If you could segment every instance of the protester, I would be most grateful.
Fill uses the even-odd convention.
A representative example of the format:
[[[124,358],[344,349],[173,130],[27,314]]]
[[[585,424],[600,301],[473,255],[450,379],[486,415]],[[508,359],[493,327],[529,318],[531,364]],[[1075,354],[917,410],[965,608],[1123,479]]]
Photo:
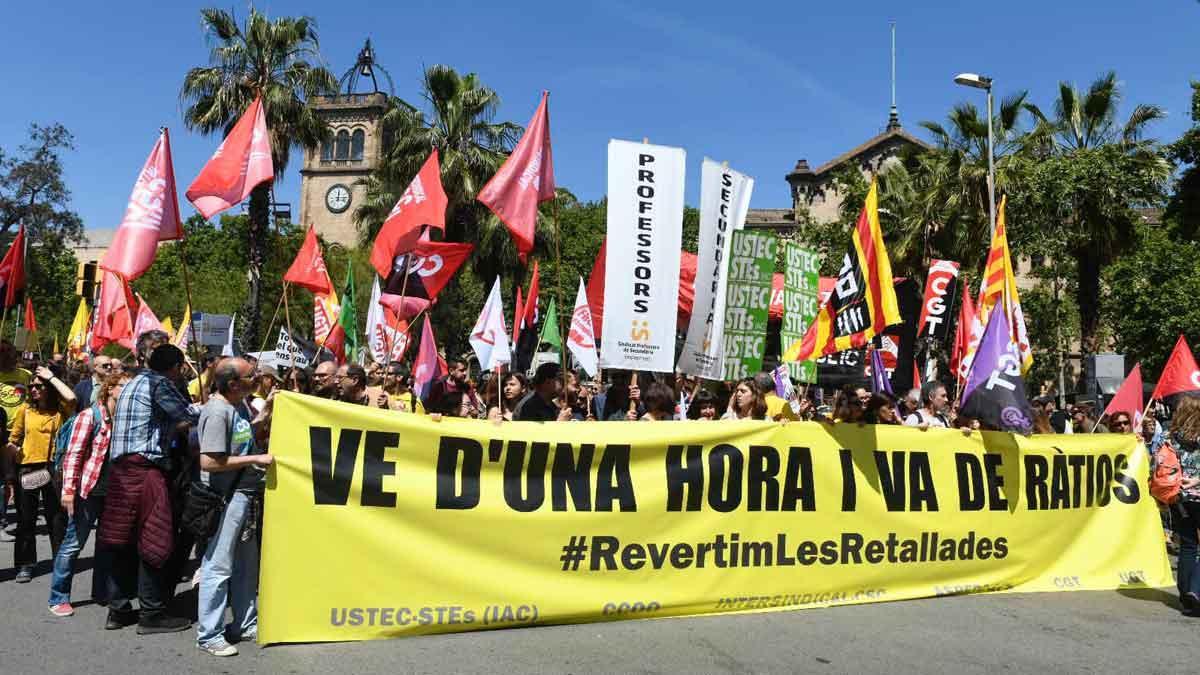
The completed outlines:
[[[627,371],[618,371],[610,374],[611,380],[610,385],[604,396],[601,419],[608,421],[638,420],[644,412],[641,403],[641,391],[634,373]]]
[[[421,401],[411,389],[411,376],[406,367],[400,361],[390,361],[383,372],[383,388],[388,396],[388,405],[393,410],[403,412],[412,412],[424,414],[425,410]]]
[[[653,382],[647,389],[643,396],[643,400],[646,412],[640,419],[644,421],[673,421],[676,410],[675,393],[671,387],[659,382]]]
[[[111,374],[113,358],[98,353],[91,360],[91,375],[80,379],[73,389],[78,406],[81,410],[96,402],[94,395],[101,382]]]
[[[271,454],[262,454],[256,448],[251,418],[244,400],[253,388],[253,367],[242,358],[221,360],[212,370],[216,391],[208,400],[200,416],[198,428],[202,469],[209,473],[210,487],[227,498],[216,534],[208,540],[201,563],[198,604],[197,647],[214,656],[233,656],[239,652],[230,642],[255,639],[257,632],[257,607],[259,551],[259,519],[265,482],[265,468],[273,462]],[[233,622],[226,636],[225,613],[227,606],[232,609]],[[361,376],[365,387],[366,375],[359,366],[353,377]]]
[[[338,390],[338,400],[359,405],[388,409],[388,395],[380,389],[374,398],[367,394],[368,379],[364,368],[356,364],[344,364],[336,372],[336,378]]]
[[[862,421],[867,424],[888,425],[901,425],[897,410],[897,403],[893,396],[884,392],[879,392],[872,395],[868,402],[863,414]]]
[[[719,409],[720,403],[715,394],[706,389],[700,389],[694,396],[688,409],[688,419],[693,420],[703,420],[710,421],[717,420],[719,416]]]
[[[572,417],[572,412],[569,406],[555,401],[562,391],[561,368],[557,363],[543,363],[536,369],[530,390],[517,404],[511,418],[516,421],[569,421]]]
[[[315,368],[312,375],[312,395],[322,398],[334,400],[339,396],[338,382],[336,377],[338,369],[337,365],[330,360],[320,362]]]
[[[927,429],[932,427],[939,428],[949,428],[950,424],[945,414],[949,404],[945,385],[935,380],[924,384],[921,389],[921,399],[922,407],[911,414],[904,420],[904,425]]]
[[[112,415],[123,386],[129,379],[124,376],[111,376],[101,381],[96,390],[96,402],[81,409],[73,421],[63,465],[61,505],[68,517],[64,539],[54,559],[53,574],[48,602],[50,612],[56,616],[67,617],[75,613],[70,601],[75,562],[81,549],[85,546],[104,508],[109,469],[108,454],[112,430]],[[111,568],[110,551],[100,546],[94,556],[92,572],[92,600],[107,602],[107,586]]]
[[[58,487],[52,477],[56,433],[75,410],[75,394],[48,367],[38,367],[35,379],[29,384],[27,401],[15,410],[6,451],[16,458],[17,474],[15,498],[18,524],[14,550],[14,565],[17,570],[16,583],[29,583],[37,560],[35,533],[39,502],[48,527],[52,552],[56,555],[66,530],[66,517],[61,513]]]
[[[722,417],[723,420],[765,420],[767,409],[763,393],[753,378],[746,378],[739,381],[730,400],[728,409]]]
[[[1200,527],[1200,397],[1182,396],[1175,410],[1171,425],[1170,444],[1176,453],[1182,473],[1182,490],[1173,515],[1173,525],[1180,539],[1177,570],[1177,582],[1181,605],[1188,616],[1200,616],[1200,560],[1198,556],[1198,531]]]
[[[15,411],[25,402],[28,386],[33,374],[28,370],[18,367],[19,354],[14,346],[6,340],[0,340],[0,410],[3,414],[5,429],[2,440],[6,443],[8,434],[11,429]],[[8,504],[16,493],[16,467],[15,456],[7,452],[0,452],[0,476],[3,480],[3,492],[0,496],[0,539],[12,541],[6,531],[9,524],[7,518]]]
[[[861,422],[866,404],[870,399],[870,393],[864,388],[860,386],[846,385],[836,393],[834,404],[834,422]]]
[[[908,390],[904,398],[899,403],[900,414],[902,419],[906,418],[913,413],[920,409],[921,405],[920,400],[920,388],[915,387]]]
[[[147,367],[150,356],[157,347],[170,342],[170,336],[164,331],[155,329],[142,332],[137,338],[135,348],[136,369],[143,369]],[[120,374],[124,369],[124,365],[114,359],[113,374]]]
[[[767,419],[779,421],[783,420],[798,421],[801,417],[793,411],[789,401],[777,395],[775,391],[775,383],[772,374],[766,371],[757,373],[754,377],[757,386],[764,394],[764,398],[767,408],[766,415]]]
[[[136,622],[139,635],[187,630],[190,624],[187,618],[168,615],[166,606],[172,594],[174,580],[166,573],[173,550],[173,510],[168,490],[169,446],[174,431],[181,425],[197,423],[198,414],[174,383],[180,379],[184,362],[183,352],[169,343],[154,348],[147,361],[148,368],[138,372],[122,389],[113,416],[108,491],[98,537],[98,544],[112,548],[113,566],[109,590],[110,602],[106,629],[118,629]],[[140,605],[136,615],[131,600],[136,596]]]
[[[1034,413],[1032,423],[1032,434],[1054,434],[1055,432],[1051,423],[1050,418],[1043,409],[1034,408]]]
[[[503,405],[505,419],[512,419],[512,412],[523,398],[529,393],[529,381],[523,373],[513,372],[506,374],[502,381],[503,385],[501,389],[501,394],[503,398],[504,406]]]
[[[1123,434],[1131,434],[1135,433],[1132,421],[1132,417],[1130,413],[1123,411],[1118,411],[1109,415],[1107,426],[1110,433]]]
[[[438,400],[450,392],[459,391],[466,393],[470,388],[469,377],[469,371],[465,362],[461,360],[450,360],[447,364],[447,375],[437,379],[431,385],[428,399],[430,406],[443,407],[438,405]]]

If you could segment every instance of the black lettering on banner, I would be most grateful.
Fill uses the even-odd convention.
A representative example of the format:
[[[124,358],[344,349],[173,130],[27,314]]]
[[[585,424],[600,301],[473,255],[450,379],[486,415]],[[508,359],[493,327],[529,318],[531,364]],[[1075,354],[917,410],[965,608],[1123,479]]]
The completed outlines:
[[[1069,496],[1067,456],[1059,454],[1052,458],[1052,469],[1050,485],[1050,500],[1049,509],[1056,510],[1066,508],[1069,504]]]
[[[1028,510],[1043,510],[1048,508],[1049,500],[1049,489],[1047,483],[1049,475],[1049,463],[1045,457],[1037,455],[1027,455],[1024,457],[1026,492],[1026,502]]]
[[[1004,480],[999,471],[1004,458],[998,453],[986,453],[984,459],[985,471],[989,493],[989,510],[998,511],[1008,510],[1008,502],[1003,492]]]
[[[365,436],[363,478],[361,500],[362,506],[396,507],[397,493],[383,491],[382,483],[384,476],[395,476],[395,461],[383,461],[386,448],[399,446],[399,434],[394,432],[368,431]]]
[[[482,445],[474,439],[449,436],[443,436],[440,440],[437,467],[437,486],[436,509],[471,509],[476,507],[480,500],[480,475],[482,463]],[[462,490],[458,491],[459,461],[460,454],[462,458]]]
[[[349,497],[362,431],[355,429],[342,429],[339,435],[336,461],[332,455],[332,428],[312,426],[310,430],[310,444],[312,475],[314,495],[314,504],[346,505]]]
[[[1097,506],[1103,507],[1108,505],[1110,501],[1110,495],[1109,486],[1114,474],[1112,459],[1107,455],[1100,455],[1096,464],[1096,476]]]
[[[1070,508],[1079,508],[1083,501],[1083,489],[1084,485],[1083,476],[1083,471],[1086,461],[1084,455],[1072,455],[1067,458],[1068,463],[1071,468],[1071,491]]]
[[[956,453],[955,458],[959,495],[959,510],[964,511],[978,511],[983,509],[985,502],[982,468],[977,457],[970,453]]]
[[[506,503],[516,512],[531,512],[536,510],[543,504],[545,489],[544,484],[546,467],[548,459],[549,442],[535,442],[530,445],[528,467],[525,468],[526,443],[522,441],[509,441],[504,468],[504,495]],[[522,494],[522,475],[525,479],[525,495]]]
[[[810,449],[806,447],[790,447],[788,455],[788,461],[781,507],[782,511],[795,511],[798,502],[802,505],[800,510],[808,512],[814,511],[816,507],[811,455]]]
[[[843,485],[842,494],[842,512],[854,512],[856,509],[856,480],[853,460],[852,451],[848,449],[840,449],[839,452],[842,475],[842,481]]]
[[[551,487],[552,507],[554,511],[567,511],[566,496],[570,492],[574,510],[586,512],[591,510],[591,495],[590,474],[595,448],[594,444],[582,444],[579,449],[578,460],[575,460],[572,444],[558,442],[553,462],[551,477]]]
[[[1116,456],[1116,472],[1115,476],[1118,486],[1114,486],[1112,493],[1117,500],[1125,504],[1134,504],[1138,502],[1139,498],[1139,487],[1135,478],[1124,473],[1128,466],[1126,455],[1121,454]]]
[[[780,460],[777,450],[770,446],[750,446],[749,451],[749,460],[747,470],[747,509],[752,512],[764,510],[763,503],[763,493],[766,492],[766,511],[778,511],[780,490],[777,476],[780,469]]]
[[[630,470],[630,457],[631,447],[627,445],[608,445],[605,449],[598,471],[597,488],[595,510],[603,512],[613,511],[613,501],[619,502],[621,512],[636,512],[637,506]]]
[[[667,511],[700,511],[703,498],[704,471],[700,445],[692,445],[686,446],[686,461],[683,457],[685,446],[679,445],[670,445],[667,450],[666,456],[667,504]],[[686,510],[683,504],[685,491],[687,498]]]
[[[730,512],[737,508],[741,501],[743,458],[738,448],[727,444],[718,444],[708,453],[709,476],[708,502],[713,509],[719,512]],[[728,474],[726,474],[725,458],[728,458]]]

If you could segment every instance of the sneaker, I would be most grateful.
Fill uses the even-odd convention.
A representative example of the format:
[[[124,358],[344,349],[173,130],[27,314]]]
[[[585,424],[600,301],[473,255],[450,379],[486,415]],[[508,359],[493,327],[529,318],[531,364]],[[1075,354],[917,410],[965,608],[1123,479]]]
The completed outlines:
[[[28,583],[31,581],[33,574],[33,566],[22,566],[19,570],[15,578],[15,583]]]
[[[257,639],[257,629],[246,633],[229,636],[229,641],[234,644],[244,642],[255,642]]]
[[[71,604],[68,602],[49,606],[50,613],[58,617],[69,617],[74,615],[74,610]]]
[[[191,621],[184,617],[179,617],[166,615],[163,615],[152,618],[138,620],[137,634],[144,635],[178,632],[185,630],[191,627]]]
[[[197,645],[198,649],[214,656],[221,657],[230,657],[239,654],[238,649],[223,639],[221,639],[207,645]]]
[[[7,529],[0,527],[0,542],[15,542],[15,536],[9,533]]]
[[[138,623],[138,620],[136,611],[126,611],[124,612],[109,610],[105,626],[105,630],[118,630],[130,625]]]

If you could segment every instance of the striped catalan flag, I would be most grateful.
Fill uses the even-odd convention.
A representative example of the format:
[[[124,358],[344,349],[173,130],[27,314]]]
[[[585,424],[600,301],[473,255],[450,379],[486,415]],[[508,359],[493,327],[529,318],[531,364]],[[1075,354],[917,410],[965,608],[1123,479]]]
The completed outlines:
[[[873,178],[862,212],[852,233],[852,242],[845,257],[833,291],[823,302],[815,320],[809,327],[803,338],[789,346],[783,354],[783,361],[801,361],[814,360],[837,352],[865,347],[877,335],[889,326],[901,323],[890,263],[879,222],[877,184]]]
[[[1022,362],[1021,368],[1022,374],[1027,373],[1033,363],[1032,349],[1028,338],[1013,267],[1010,249],[1007,241],[1005,212],[1006,200],[1006,195],[1001,200],[997,212],[997,223],[986,263],[971,345],[965,361],[968,366],[973,357],[990,315],[999,306],[1003,309],[1009,326],[1012,340],[1018,347]]]

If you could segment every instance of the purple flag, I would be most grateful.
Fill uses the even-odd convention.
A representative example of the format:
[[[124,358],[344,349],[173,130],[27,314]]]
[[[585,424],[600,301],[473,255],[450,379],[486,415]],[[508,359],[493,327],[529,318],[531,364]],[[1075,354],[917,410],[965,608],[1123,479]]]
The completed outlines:
[[[1025,386],[1020,374],[1022,360],[1017,345],[1012,341],[1008,321],[1003,311],[993,311],[990,317],[973,362],[963,392],[960,414],[977,419],[987,428],[1028,434],[1031,430],[1033,413],[1025,393]]]
[[[872,393],[878,393],[882,392],[891,395],[893,392],[890,380],[887,375],[880,353],[878,349],[871,349],[871,379]]]

